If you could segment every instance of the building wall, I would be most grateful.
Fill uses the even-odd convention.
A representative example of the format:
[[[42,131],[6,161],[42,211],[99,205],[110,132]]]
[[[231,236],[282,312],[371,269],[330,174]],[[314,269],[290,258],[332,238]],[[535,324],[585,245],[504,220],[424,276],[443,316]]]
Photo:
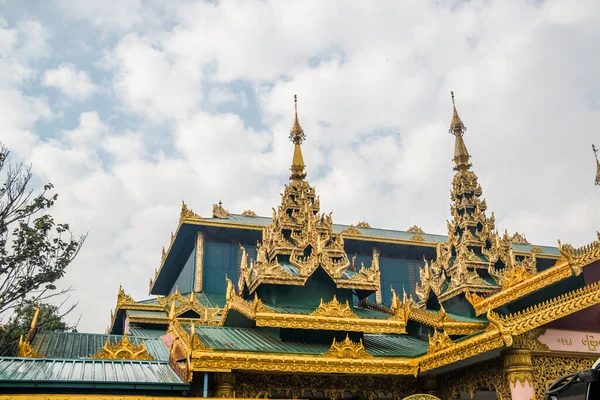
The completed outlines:
[[[188,293],[193,291],[195,272],[195,268],[196,248],[194,247],[189,256],[180,274],[176,280],[171,292],[172,294],[177,287],[181,294],[182,293]]]
[[[226,275],[236,286],[238,278],[242,252],[240,245],[236,243],[227,243],[206,241],[204,245],[203,274],[203,291],[210,293],[224,293],[226,289]],[[248,260],[256,258],[256,246],[244,246],[247,252]]]

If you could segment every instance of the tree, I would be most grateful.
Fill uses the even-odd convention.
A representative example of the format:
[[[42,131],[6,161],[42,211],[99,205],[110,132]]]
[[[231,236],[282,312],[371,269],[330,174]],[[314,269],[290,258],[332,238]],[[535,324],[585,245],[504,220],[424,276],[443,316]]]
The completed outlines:
[[[28,186],[32,178],[31,167],[24,167],[22,163],[13,166],[8,163],[10,153],[4,145],[0,144],[0,176],[5,180],[0,189],[0,321],[5,322],[10,310],[14,311],[0,333],[0,348],[5,347],[6,343],[14,339],[14,332],[20,328],[24,320],[31,312],[33,305],[43,303],[54,297],[65,295],[71,288],[59,290],[55,283],[64,276],[67,267],[77,255],[85,240],[85,235],[75,238],[69,229],[68,224],[58,224],[47,212],[56,202],[58,195],[50,193],[54,186],[48,182],[37,195]],[[42,305],[48,316],[63,316],[55,306]]]

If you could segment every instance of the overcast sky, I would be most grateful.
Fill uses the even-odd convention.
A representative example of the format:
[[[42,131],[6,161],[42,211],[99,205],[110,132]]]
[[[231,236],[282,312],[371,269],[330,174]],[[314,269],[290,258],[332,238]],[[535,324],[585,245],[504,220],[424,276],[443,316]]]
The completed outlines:
[[[177,224],[182,198],[201,216],[210,216],[212,204],[220,201],[234,214],[250,208],[269,217],[289,174],[293,148],[288,138],[293,116],[293,95],[298,94],[300,121],[308,138],[303,146],[308,178],[321,196],[322,211],[332,212],[335,223],[367,221],[374,227],[405,230],[414,223],[430,233],[446,234],[452,172],[453,138],[448,132],[451,115],[450,90],[455,91],[458,110],[468,129],[465,138],[490,211],[495,212],[498,229],[523,232],[532,243],[555,246],[558,239],[579,246],[593,241],[600,226],[600,187],[593,185],[596,167],[590,144],[600,145],[600,2],[596,0],[532,1],[273,1],[0,0],[0,140],[10,147],[16,160],[31,162],[39,184],[52,181],[60,198],[52,214],[61,222],[69,222],[76,233],[89,232],[88,240],[62,283],[75,285],[73,299],[81,302],[72,320],[83,314],[79,330],[102,332],[107,327],[120,282],[137,300],[147,296],[148,283]]]

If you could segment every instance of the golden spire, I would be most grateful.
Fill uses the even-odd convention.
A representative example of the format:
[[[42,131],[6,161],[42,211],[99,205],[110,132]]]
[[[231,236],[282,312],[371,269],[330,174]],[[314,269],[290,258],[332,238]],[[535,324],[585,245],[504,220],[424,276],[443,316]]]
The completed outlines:
[[[597,166],[597,171],[595,179],[595,183],[596,185],[600,185],[600,162],[597,155],[598,151],[593,143],[592,146],[596,160]]]
[[[295,115],[293,126],[290,132],[289,138],[294,144],[294,151],[292,165],[290,169],[293,173],[289,176],[291,180],[302,180],[306,177],[306,173],[304,171],[305,166],[304,163],[301,148],[301,144],[306,138],[303,130],[299,123],[297,109],[297,97],[298,96],[294,95],[294,99]]]
[[[455,148],[453,161],[455,162],[454,170],[466,170],[472,165],[468,163],[470,156],[464,142],[463,137],[466,128],[459,116],[456,109],[454,95],[452,90],[451,95],[453,107],[453,115],[450,126],[449,132],[455,136]]]

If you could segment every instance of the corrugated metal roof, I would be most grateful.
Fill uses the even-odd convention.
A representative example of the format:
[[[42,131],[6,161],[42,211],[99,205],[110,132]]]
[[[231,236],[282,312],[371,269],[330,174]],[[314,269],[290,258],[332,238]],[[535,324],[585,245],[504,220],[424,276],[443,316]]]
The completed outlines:
[[[136,337],[141,338],[160,339],[160,337],[166,334],[166,329],[154,329],[142,328],[138,326],[134,325],[129,325],[129,334]]]
[[[42,382],[49,384],[64,383],[92,383],[96,385],[100,384],[117,383],[133,385],[146,384],[176,386],[182,389],[188,387],[166,362],[95,360],[65,360],[21,358],[0,358],[0,386],[13,386],[19,383],[26,383],[30,385]]]
[[[415,357],[420,355],[426,353],[428,346],[428,342],[406,335],[391,335],[365,334],[363,344],[366,350],[371,354],[375,356],[392,357]]]
[[[167,312],[163,311],[139,310],[126,310],[126,313],[130,316],[134,317],[147,318],[156,318],[167,317]]]
[[[36,334],[32,343],[32,347],[38,352],[48,358],[73,359],[79,359],[86,358],[101,350],[108,338],[110,344],[117,343],[123,339],[123,335],[115,335],[95,334],[68,332],[47,332],[41,331]],[[139,345],[143,341],[148,352],[158,360],[169,360],[169,352],[162,340],[154,338],[140,338],[133,336],[129,336],[130,341],[135,345]]]
[[[194,328],[196,334],[205,345],[216,350],[229,350],[259,352],[274,353],[320,354],[328,350],[330,346],[322,344],[291,342],[283,342],[276,336],[264,330],[226,327],[213,327],[199,326]],[[185,325],[185,329],[189,332],[190,327]]]

